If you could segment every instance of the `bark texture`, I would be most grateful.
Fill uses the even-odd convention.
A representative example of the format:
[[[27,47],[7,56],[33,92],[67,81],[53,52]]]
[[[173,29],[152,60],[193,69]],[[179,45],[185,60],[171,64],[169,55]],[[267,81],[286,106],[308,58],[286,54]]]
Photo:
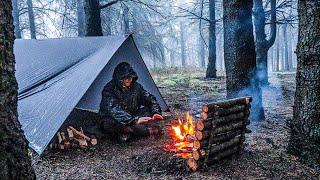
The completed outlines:
[[[101,13],[100,7],[99,0],[85,0],[85,7],[86,25],[86,36],[103,36],[102,29],[100,13]]]
[[[215,12],[215,0],[209,0],[209,11],[210,15],[209,34],[209,50],[208,65],[206,73],[206,78],[216,78],[216,32],[215,34],[216,29]]]
[[[299,0],[298,5],[299,33],[297,51],[298,64],[296,78],[296,88],[293,119],[289,122],[291,129],[291,135],[288,150],[292,153],[301,157],[306,162],[313,164],[320,164],[320,2],[311,0]]]
[[[11,14],[12,12],[11,0],[1,0],[0,3],[0,69],[1,73],[0,80],[0,142],[0,179],[35,179],[35,175],[31,165],[31,161],[28,155],[28,145],[18,122],[17,107],[17,91],[18,87],[14,72],[14,64],[15,64],[13,52],[14,34],[13,19]]]
[[[224,28],[224,56],[226,71],[227,98],[234,98],[248,95],[253,97],[253,99],[250,117],[252,121],[264,120],[264,111],[262,105],[262,98],[256,67],[256,57],[253,34],[252,13],[252,8],[253,4],[252,0],[245,1],[237,0],[223,0],[223,6],[224,16],[223,20]]]

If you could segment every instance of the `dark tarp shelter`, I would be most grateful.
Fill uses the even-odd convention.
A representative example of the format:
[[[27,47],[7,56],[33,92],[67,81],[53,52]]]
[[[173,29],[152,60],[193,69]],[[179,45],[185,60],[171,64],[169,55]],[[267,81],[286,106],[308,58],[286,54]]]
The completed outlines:
[[[18,96],[18,109],[19,119],[29,144],[38,154],[42,153],[57,131],[64,122],[70,113],[76,108],[94,112],[98,112],[101,98],[101,93],[105,84],[112,79],[113,70],[118,63],[125,61],[130,63],[139,76],[138,82],[142,84],[146,90],[155,95],[163,111],[169,110],[167,106],[152,78],[135,44],[132,35],[128,36],[111,36],[58,39],[32,40],[16,40],[14,44],[14,52],[16,60],[16,77],[19,85]]]

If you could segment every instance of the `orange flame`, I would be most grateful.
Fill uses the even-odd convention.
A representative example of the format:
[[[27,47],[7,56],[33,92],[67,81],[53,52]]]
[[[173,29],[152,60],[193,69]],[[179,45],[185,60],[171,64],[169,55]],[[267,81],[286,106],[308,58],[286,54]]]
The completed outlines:
[[[166,150],[168,151],[172,151],[177,153],[176,156],[179,156],[183,158],[187,158],[191,156],[192,148],[193,150],[193,143],[191,142],[189,137],[195,135],[195,125],[193,121],[192,116],[188,113],[187,112],[185,120],[179,118],[177,124],[173,125],[171,125],[171,129],[172,133],[170,134],[173,141],[173,145],[166,145]]]

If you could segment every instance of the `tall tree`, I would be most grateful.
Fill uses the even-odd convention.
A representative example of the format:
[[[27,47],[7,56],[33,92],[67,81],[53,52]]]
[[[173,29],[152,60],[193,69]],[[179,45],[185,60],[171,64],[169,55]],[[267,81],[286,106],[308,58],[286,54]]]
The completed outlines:
[[[284,69],[285,71],[289,71],[290,70],[289,63],[289,56],[288,52],[289,54],[288,45],[287,30],[287,24],[286,22],[283,26],[283,38],[284,48],[283,46],[284,50],[283,48],[284,52]]]
[[[36,32],[35,21],[33,9],[33,5],[32,0],[27,0],[28,13],[29,21],[30,31],[31,39],[36,39]]]
[[[13,7],[13,12],[14,26],[15,38],[20,39],[21,39],[21,33],[20,22],[19,15],[18,0],[14,0],[12,1]]]
[[[85,20],[84,11],[83,0],[77,0],[77,19],[78,23],[77,21],[78,25],[78,37],[79,35],[81,37],[85,35],[85,29],[84,24],[85,26],[84,18]]]
[[[277,73],[280,69],[279,67],[280,65],[280,35],[279,37],[280,32],[279,34],[280,27],[278,27],[277,34],[276,50],[275,66],[275,70]]]
[[[100,1],[98,0],[85,0],[85,7],[84,5],[86,21],[85,27],[86,31],[86,36],[102,36],[103,34],[102,29],[101,20],[100,13],[101,15],[101,10],[110,6],[120,1],[121,0],[117,0],[111,1],[103,5],[100,5]]]
[[[298,64],[296,78],[296,90],[295,94],[293,118],[290,122],[291,134],[288,148],[289,152],[299,156],[307,163],[319,164],[320,160],[320,84],[320,30],[320,1],[308,0],[298,0],[298,7],[299,29],[297,53]]]
[[[270,38],[266,39],[265,27],[266,23],[265,11],[263,7],[263,1],[261,0],[254,0],[254,6],[253,10],[254,20],[255,29],[256,41],[256,50],[258,73],[259,80],[261,85],[263,85],[263,86],[268,84],[268,66],[267,59],[268,51],[273,44],[274,44],[276,35],[276,0],[271,0],[271,31]]]
[[[17,88],[18,90],[17,82],[15,78],[14,67],[15,64],[13,52],[14,34],[12,13],[12,5],[10,0],[1,0],[0,3],[0,69],[1,73],[0,90],[0,142],[0,167],[1,165],[0,175],[1,179],[35,179],[35,175],[31,165],[31,161],[28,155],[28,145],[18,122],[17,105]]]
[[[185,39],[185,35],[184,30],[185,32],[184,26],[182,22],[180,22],[180,39],[181,47],[180,45],[181,51],[181,57],[182,67],[185,67],[186,65],[186,54]]]
[[[198,51],[199,54],[198,55],[199,59],[199,63],[201,68],[205,68],[205,45],[201,36],[202,35],[199,35],[198,40],[198,46],[199,50]]]
[[[85,12],[86,26],[85,24],[86,30],[86,36],[101,36],[103,35],[102,30],[100,13],[101,13],[100,7],[99,0],[85,0]]]
[[[128,34],[130,33],[129,18],[129,10],[128,6],[124,5],[123,12],[123,22],[122,20],[123,26],[123,30],[124,34]]]
[[[253,4],[252,0],[242,1],[244,0],[224,0],[223,5],[224,19],[223,17],[224,37],[224,56],[226,72],[227,98],[231,98],[248,95],[252,96],[253,100],[250,117],[252,121],[264,120],[264,111],[262,105],[262,99],[261,90],[259,84],[259,80],[257,76],[255,47],[254,42],[252,18],[252,8]]]
[[[209,12],[210,16],[209,31],[209,50],[208,65],[206,73],[206,78],[216,78],[216,33],[216,29],[215,10],[215,0],[209,0]]]

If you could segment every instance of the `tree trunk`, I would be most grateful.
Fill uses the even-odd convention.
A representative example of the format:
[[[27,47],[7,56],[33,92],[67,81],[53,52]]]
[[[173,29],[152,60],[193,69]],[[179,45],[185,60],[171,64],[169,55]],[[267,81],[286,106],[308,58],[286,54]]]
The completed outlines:
[[[262,99],[261,90],[259,84],[259,80],[257,76],[255,47],[254,42],[252,18],[252,8],[253,4],[252,0],[245,1],[237,0],[224,0],[223,5],[224,19],[223,17],[224,35],[224,55],[226,74],[227,94],[227,98],[234,98],[249,95],[253,97],[253,99],[250,117],[252,121],[264,120],[264,111],[262,105]]]
[[[174,55],[174,50],[169,50],[170,54],[170,57],[171,67],[175,67],[175,61],[174,58],[175,60]]]
[[[123,13],[123,30],[124,34],[128,34],[130,33],[129,20],[129,8],[126,6],[124,6]]]
[[[15,38],[20,39],[21,39],[21,31],[20,24],[19,15],[18,0],[14,0],[12,1],[13,7],[13,12],[14,26]]]
[[[270,58],[271,66],[270,70],[273,71],[274,71],[274,46],[272,46],[270,50],[271,51],[270,54]]]
[[[198,38],[199,46],[199,52],[198,50],[199,54],[199,60],[200,66],[201,68],[205,68],[205,46],[202,38],[200,34],[199,36],[199,40]]]
[[[268,51],[270,47],[274,44],[276,35],[276,2],[275,0],[271,0],[271,32],[270,39],[268,40],[266,39],[265,26],[266,23],[265,12],[263,8],[263,4],[262,0],[254,0],[254,9],[253,7],[254,19],[255,30],[256,40],[256,48],[258,77],[261,85],[264,86],[268,84]]]
[[[84,10],[85,8],[86,26],[86,36],[103,36],[102,29],[100,13],[101,13],[100,7],[99,0],[85,0],[85,5]]]
[[[209,11],[210,15],[209,34],[209,50],[208,65],[206,73],[206,78],[214,78],[218,77],[216,75],[216,35],[215,33],[216,29],[215,10],[215,0],[209,0]]]
[[[184,23],[180,22],[180,33],[181,49],[181,57],[182,67],[185,67],[186,65],[186,51],[185,53],[186,49],[185,46],[185,42],[184,31],[183,24]]]
[[[280,27],[278,27],[277,36],[276,52],[275,66],[275,70],[277,73],[280,69],[279,70],[280,62],[280,38],[279,33]]]
[[[284,48],[284,69],[285,71],[289,71],[290,67],[289,66],[288,48],[288,44],[287,31],[287,24],[284,24],[283,29],[283,36],[284,40],[283,38]]]
[[[293,120],[289,122],[291,129],[291,135],[288,148],[289,152],[290,152],[301,157],[304,162],[319,165],[320,159],[320,83],[320,48],[319,44],[320,30],[320,2],[311,0],[299,0],[298,5],[299,31],[297,50],[298,65],[296,79],[296,89],[294,105]]]
[[[292,37],[291,39],[292,30],[291,26],[287,26],[289,27],[289,31],[288,46],[288,58],[289,70],[291,71],[293,68],[292,53],[293,53],[292,46]],[[288,31],[287,33],[287,38],[288,36]]]
[[[31,39],[36,39],[36,33],[35,22],[33,8],[32,0],[27,0],[28,11],[29,23],[30,27],[30,31]]]
[[[35,175],[31,165],[31,161],[28,155],[28,145],[19,124],[17,110],[17,92],[18,86],[15,78],[14,67],[15,62],[13,52],[14,34],[12,13],[12,5],[10,0],[1,0],[0,3],[0,66],[1,76],[0,107],[0,168],[1,166],[0,175],[1,179],[35,179]]]
[[[82,37],[85,35],[85,31],[84,24],[85,26],[84,19],[84,11],[83,0],[77,0],[77,11],[78,27],[78,36]]]

